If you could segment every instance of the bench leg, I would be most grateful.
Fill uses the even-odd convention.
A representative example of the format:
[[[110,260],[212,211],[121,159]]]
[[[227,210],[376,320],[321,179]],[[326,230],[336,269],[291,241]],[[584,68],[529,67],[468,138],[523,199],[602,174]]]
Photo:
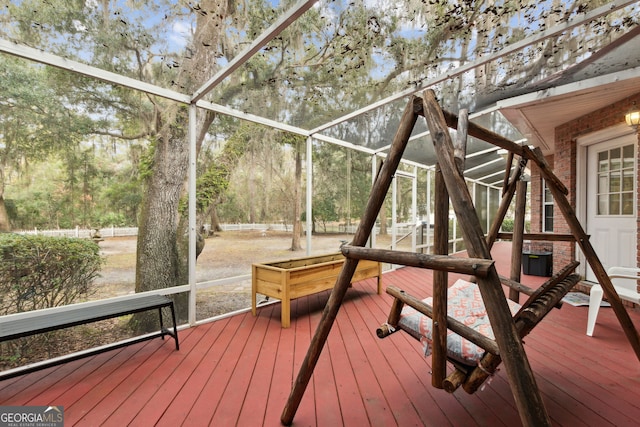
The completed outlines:
[[[175,311],[173,301],[170,306],[173,324],[173,332],[176,346],[176,350],[179,350],[179,342],[178,338],[177,325]]]
[[[159,317],[160,331],[162,340],[164,340],[165,332],[165,331],[162,313],[162,307],[159,307],[158,309]]]
[[[169,332],[164,327],[162,312],[162,308],[158,309],[159,313],[160,329],[161,333],[161,337],[164,341],[164,335],[166,334],[171,336],[174,338],[176,345],[176,350],[179,350],[179,343],[177,329],[177,325],[175,311],[173,301],[169,306],[171,313],[173,325],[173,333]]]

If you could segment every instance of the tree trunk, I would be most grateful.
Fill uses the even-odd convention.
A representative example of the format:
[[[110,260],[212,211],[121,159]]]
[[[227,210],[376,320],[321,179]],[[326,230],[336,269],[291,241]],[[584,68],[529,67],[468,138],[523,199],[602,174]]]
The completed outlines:
[[[379,232],[380,235],[385,235],[385,237],[388,233],[387,222],[387,216],[385,204],[383,203],[382,207],[379,212],[380,231]]]
[[[5,188],[5,176],[4,172],[7,163],[3,155],[0,170],[0,232],[7,232],[11,231],[11,227],[8,213],[6,207],[4,196]]]
[[[5,201],[3,195],[0,195],[0,232],[7,232],[11,231],[11,228],[7,210],[6,208]]]
[[[158,103],[159,108],[157,130],[158,134],[150,172],[145,182],[146,191],[142,203],[136,257],[136,293],[188,284],[188,227],[186,213],[181,222],[179,206],[186,189],[185,183],[189,165],[189,118],[188,107],[171,105],[165,109]],[[207,47],[216,45],[225,26],[221,24],[228,15],[227,8],[231,2],[218,2],[214,0],[201,1],[202,9],[210,12],[206,15],[198,15],[193,43],[197,47],[193,56],[185,61],[183,70],[178,77],[178,85],[193,91],[211,76],[215,70],[218,51]],[[157,330],[157,316],[148,316],[149,313],[141,313],[132,318],[132,326],[138,331]],[[197,143],[199,147],[213,119],[213,114],[200,112],[196,115]],[[176,315],[181,322],[188,318],[188,294],[175,295]]]
[[[296,142],[295,147],[295,173],[294,196],[293,224],[292,237],[292,242],[291,251],[297,251],[302,250],[301,243],[300,243],[302,231],[301,215],[302,205],[302,167],[301,144]]]
[[[178,245],[179,202],[184,188],[184,183],[188,168],[189,145],[184,142],[188,140],[188,111],[187,107],[178,107],[177,114],[165,113],[162,118],[169,124],[164,125],[156,142],[152,168],[153,172],[147,178],[145,184],[146,190],[142,205],[137,244],[136,263],[136,293],[186,284],[180,281],[180,261]],[[132,318],[132,324],[138,332],[157,330],[157,316],[150,316],[151,313],[142,313]],[[178,300],[177,316],[184,319],[187,314],[184,303]]]
[[[211,208],[210,216],[211,226],[211,231],[212,233],[219,232],[223,231],[220,222],[217,212],[217,207],[218,206],[214,205]]]

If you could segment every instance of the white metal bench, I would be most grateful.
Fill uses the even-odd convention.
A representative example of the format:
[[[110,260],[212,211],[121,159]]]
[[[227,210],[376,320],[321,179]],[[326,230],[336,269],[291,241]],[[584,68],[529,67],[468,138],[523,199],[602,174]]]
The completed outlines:
[[[157,309],[159,314],[160,324],[160,330],[154,333],[148,334],[118,343],[97,348],[63,358],[55,359],[0,373],[0,379],[5,379],[53,366],[114,349],[138,342],[168,335],[174,338],[177,351],[179,346],[174,305],[171,299],[163,295],[141,295],[122,299],[95,301],[45,309],[36,311],[12,314],[0,317],[0,342],[11,340],[107,319]],[[162,308],[170,308],[173,325],[172,330],[165,328],[163,323]]]

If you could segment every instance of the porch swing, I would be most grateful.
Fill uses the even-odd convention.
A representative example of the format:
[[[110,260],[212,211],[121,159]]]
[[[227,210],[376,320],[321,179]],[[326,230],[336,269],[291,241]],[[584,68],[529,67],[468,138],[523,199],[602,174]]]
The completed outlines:
[[[447,256],[448,196],[445,185],[439,185],[442,169],[436,176],[436,187],[446,189],[435,193],[434,249],[441,255],[430,255],[347,246],[342,249],[346,257],[356,259],[368,259],[402,265],[407,265],[434,270],[434,296],[422,300],[394,286],[388,286],[386,292],[395,298],[387,321],[375,331],[380,339],[402,330],[422,343],[427,355],[432,354],[432,385],[452,393],[462,386],[465,391],[472,394],[495,372],[501,361],[500,352],[480,287],[471,281],[460,278],[448,289],[448,272],[471,275],[473,281],[488,280],[494,274],[493,261],[489,258],[472,259]],[[515,192],[518,196],[516,202],[515,233],[500,235],[513,241],[512,262],[516,267],[511,269],[511,278],[499,276],[497,287],[494,281],[491,286],[500,288],[502,284],[509,288],[510,299],[506,299],[507,307],[520,341],[555,307],[561,307],[561,299],[580,281],[580,276],[572,273],[580,263],[573,261],[535,290],[519,283],[526,197],[526,183],[520,179],[527,161],[519,161],[510,177],[505,175],[506,183],[502,202],[488,239],[488,246],[493,243]],[[463,159],[454,154],[455,172],[462,177]],[[554,235],[555,240],[573,240],[572,236]],[[446,376],[446,362],[453,365],[454,371]],[[520,292],[528,296],[522,305],[518,302]],[[465,221],[471,221],[478,216],[472,215],[465,215]],[[511,158],[506,167],[506,175],[511,169]],[[480,227],[479,221],[475,226]]]
[[[472,394],[480,387],[487,378],[494,374],[501,361],[500,354],[479,287],[475,283],[459,278],[451,287],[445,290],[448,295],[445,311],[453,315],[446,314],[446,329],[437,327],[438,323],[433,321],[435,309],[432,297],[421,300],[394,286],[387,287],[387,293],[394,297],[394,302],[387,322],[378,328],[376,332],[379,338],[384,338],[401,329],[422,343],[425,350],[425,355],[433,354],[433,366],[440,365],[441,355],[445,354],[446,360],[454,366],[454,371],[445,377],[442,376],[443,369],[433,369],[432,385],[452,393],[462,386],[467,393]],[[581,278],[578,274],[568,274],[579,264],[575,262],[570,264],[536,290],[502,277],[501,282],[506,285],[517,285],[518,291],[529,294],[528,298],[522,305],[511,300],[507,301],[519,338],[523,338],[555,307],[559,308],[562,304],[561,300]],[[444,341],[440,334],[446,334]],[[441,347],[443,341],[445,346]]]
[[[385,337],[400,329],[427,345],[432,354],[432,384],[451,393],[460,387],[472,394],[503,363],[523,425],[532,426],[551,425],[521,340],[552,310],[581,278],[573,273],[578,263],[571,262],[536,290],[520,284],[520,260],[524,238],[524,210],[526,198],[526,182],[520,179],[528,159],[536,163],[571,231],[570,235],[526,234],[528,240],[572,241],[578,244],[603,288],[636,355],[640,360],[640,337],[579,222],[566,197],[568,191],[547,165],[540,150],[518,145],[494,133],[469,122],[464,111],[457,117],[441,109],[432,90],[426,90],[422,98],[412,97],[405,110],[388,156],[377,176],[362,220],[351,244],[341,247],[346,260],[337,280],[281,417],[281,422],[287,426],[291,424],[359,260],[366,259],[433,270],[434,290],[432,299],[422,300],[390,285],[386,291],[395,298],[388,319],[376,332],[379,337]],[[434,255],[364,248],[417,119],[420,114],[425,117],[432,137],[437,158],[434,233]],[[467,133],[509,151],[502,200],[490,231],[485,237],[463,176]],[[448,256],[448,225],[449,199],[461,226],[469,258]],[[491,247],[497,238],[512,240],[511,278],[499,277],[490,253]],[[498,232],[513,198],[516,193],[516,216],[513,234]],[[449,272],[472,276],[472,281],[459,280],[448,290]],[[448,127],[456,128],[458,137],[454,145],[449,135]],[[513,172],[509,173],[515,155],[520,159]],[[529,296],[522,305],[518,304],[520,292]],[[453,372],[447,376],[447,361],[454,366]],[[509,299],[506,298],[502,285],[509,287]]]
[[[447,257],[448,243],[449,188],[442,174],[449,173],[459,180],[463,179],[466,140],[467,116],[463,110],[456,141],[449,144],[445,141],[442,153],[453,159],[447,172],[438,162],[435,199],[434,250],[440,257],[412,254],[424,259],[418,266],[434,270],[434,296],[422,300],[394,286],[387,287],[387,293],[395,298],[387,321],[375,331],[380,339],[402,330],[422,343],[426,355],[432,354],[432,385],[452,393],[462,386],[466,392],[472,394],[495,372],[501,361],[500,352],[480,287],[475,283],[460,278],[448,289],[448,272],[469,273],[473,281],[486,280],[492,274],[490,257],[472,260],[473,271],[464,271],[458,257]],[[520,342],[554,307],[560,307],[562,298],[579,282],[580,276],[572,273],[580,263],[573,261],[535,290],[519,283],[521,259],[524,236],[524,218],[527,184],[522,178],[527,161],[523,156],[510,174],[515,156],[509,155],[505,171],[503,198],[487,240],[488,251],[495,241],[513,196],[517,195],[513,234],[499,236],[513,241],[511,278],[501,277],[490,286],[501,288],[501,284],[508,287],[510,299],[505,300]],[[403,264],[403,254],[396,252],[346,246],[343,250],[345,256],[361,259],[372,259]],[[469,209],[459,214],[472,233],[481,229],[475,212]],[[461,198],[470,203],[470,195],[451,195],[452,200]],[[573,236],[554,235],[554,239],[573,241]],[[518,302],[520,292],[529,296],[522,305]],[[454,371],[447,376],[446,362],[453,365]],[[434,123],[428,122],[433,133]],[[449,265],[442,264],[446,258]],[[453,188],[467,188],[459,185]],[[464,263],[469,266],[468,258]]]

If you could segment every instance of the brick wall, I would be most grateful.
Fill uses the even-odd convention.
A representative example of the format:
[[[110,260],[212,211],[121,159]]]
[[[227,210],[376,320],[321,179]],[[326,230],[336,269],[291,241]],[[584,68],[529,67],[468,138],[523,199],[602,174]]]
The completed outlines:
[[[635,102],[640,109],[640,92],[621,101],[604,108],[600,109],[557,127],[555,133],[555,156],[552,160],[555,175],[565,184],[569,191],[568,199],[572,207],[576,209],[576,191],[577,169],[576,161],[577,149],[576,141],[579,137],[617,125],[624,122],[624,114],[630,110]],[[541,231],[541,193],[542,189],[539,171],[532,167],[532,181],[531,202],[532,210],[531,225],[532,231]],[[575,245],[570,243],[556,242],[553,246],[553,263],[555,272],[576,258]],[[556,205],[554,211],[554,233],[567,234],[571,231]],[[640,188],[637,197],[640,201]],[[637,264],[640,265],[640,258]],[[640,225],[640,221],[636,222]]]
[[[529,165],[531,170],[530,201],[531,206],[530,231],[534,233],[542,232],[543,222],[543,212],[542,205],[544,189],[542,179],[539,168],[533,162]],[[548,242],[537,242],[535,241],[530,243],[530,249],[534,252],[542,252],[553,251],[553,246]],[[549,166],[553,169],[554,167],[554,155],[546,156],[545,158]]]

